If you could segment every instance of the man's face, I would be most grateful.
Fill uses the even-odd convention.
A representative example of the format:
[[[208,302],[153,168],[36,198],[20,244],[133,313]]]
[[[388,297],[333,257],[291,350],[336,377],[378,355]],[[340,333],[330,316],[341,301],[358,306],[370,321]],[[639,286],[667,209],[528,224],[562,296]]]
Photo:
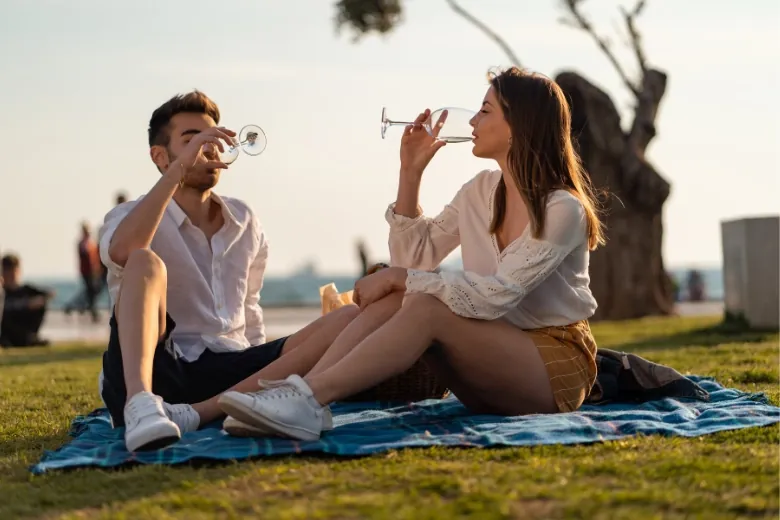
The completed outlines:
[[[168,146],[164,148],[167,156],[168,165],[173,164],[176,159],[183,151],[195,135],[211,127],[217,126],[215,122],[209,115],[193,113],[179,113],[172,118],[169,127],[170,136]],[[190,168],[184,178],[184,185],[199,191],[205,191],[214,187],[218,182],[221,170],[217,169],[207,169],[197,163],[194,167]],[[211,146],[205,146],[202,151],[208,160],[217,160],[219,151]]]
[[[3,285],[13,286],[18,285],[20,279],[21,271],[19,267],[15,267],[11,268],[3,268],[2,271]]]

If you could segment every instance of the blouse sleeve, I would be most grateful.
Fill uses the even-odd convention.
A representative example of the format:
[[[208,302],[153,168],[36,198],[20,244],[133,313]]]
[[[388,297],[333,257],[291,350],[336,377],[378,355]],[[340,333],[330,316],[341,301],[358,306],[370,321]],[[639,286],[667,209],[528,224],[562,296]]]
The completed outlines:
[[[496,275],[481,276],[471,272],[454,272],[432,273],[409,269],[406,287],[406,293],[426,293],[434,296],[447,305],[454,314],[469,318],[491,320],[499,318],[518,305],[522,299],[557,269],[561,262],[577,247],[585,243],[587,226],[584,209],[578,199],[566,193],[566,197],[558,197],[548,203],[543,237],[534,239],[528,230],[519,238],[507,247],[501,257]]]
[[[421,214],[414,219],[394,213],[395,204],[391,204],[386,211],[385,217],[390,226],[389,245],[391,265],[424,271],[432,271],[460,244],[459,223],[459,209],[477,181],[486,172],[483,172],[462,186],[452,201],[433,219]]]

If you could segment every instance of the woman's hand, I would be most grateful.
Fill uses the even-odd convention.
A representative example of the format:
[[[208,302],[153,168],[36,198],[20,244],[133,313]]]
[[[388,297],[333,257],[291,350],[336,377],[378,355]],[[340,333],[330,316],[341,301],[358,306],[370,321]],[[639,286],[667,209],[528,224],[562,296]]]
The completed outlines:
[[[407,270],[403,268],[395,267],[388,267],[380,270],[373,274],[364,277],[358,280],[355,285],[353,295],[353,300],[362,310],[375,302],[396,291],[405,290],[406,286]]]
[[[423,172],[437,151],[446,145],[446,142],[437,140],[438,134],[447,117],[447,111],[444,111],[437,121],[432,131],[433,136],[423,127],[423,123],[429,119],[431,111],[427,109],[418,116],[412,125],[408,125],[405,129],[401,141],[400,154],[402,175],[412,179],[420,180]]]

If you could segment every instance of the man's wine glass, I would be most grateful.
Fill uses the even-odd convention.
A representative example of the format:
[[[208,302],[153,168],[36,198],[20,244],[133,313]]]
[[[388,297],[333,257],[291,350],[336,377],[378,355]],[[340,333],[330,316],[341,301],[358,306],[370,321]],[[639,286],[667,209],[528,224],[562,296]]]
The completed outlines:
[[[234,162],[238,157],[241,150],[251,156],[255,156],[259,155],[265,150],[267,143],[266,135],[260,126],[250,124],[243,127],[239,133],[238,138],[238,142],[233,146],[228,146],[225,142],[223,145],[225,151],[219,153],[219,160],[228,165]]]
[[[446,107],[434,110],[423,124],[423,128],[432,136],[439,140],[449,143],[459,143],[472,141],[473,128],[470,123],[471,119],[475,116],[475,112],[467,109],[452,107]],[[387,109],[383,106],[381,118],[381,137],[385,138],[387,129],[391,126],[404,126],[413,124],[413,121],[395,121],[388,118]]]

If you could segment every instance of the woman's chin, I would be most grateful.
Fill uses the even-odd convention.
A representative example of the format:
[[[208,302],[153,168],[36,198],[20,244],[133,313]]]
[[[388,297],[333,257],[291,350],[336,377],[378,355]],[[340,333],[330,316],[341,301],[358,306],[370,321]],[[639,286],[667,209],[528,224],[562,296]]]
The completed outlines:
[[[475,157],[482,158],[489,158],[480,147],[479,143],[474,143],[472,149],[472,153]]]

